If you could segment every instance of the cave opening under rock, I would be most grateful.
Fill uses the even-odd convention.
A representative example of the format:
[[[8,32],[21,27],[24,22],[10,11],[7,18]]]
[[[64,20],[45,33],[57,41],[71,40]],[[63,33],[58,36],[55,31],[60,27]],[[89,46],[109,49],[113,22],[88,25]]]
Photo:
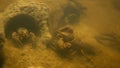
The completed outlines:
[[[39,36],[40,34],[40,26],[38,25],[38,21],[35,20],[32,16],[25,14],[21,14],[17,15],[9,19],[5,25],[4,30],[4,31],[6,38],[10,39],[11,38],[11,34],[16,31],[20,28],[25,28],[29,31],[33,32],[36,36]]]

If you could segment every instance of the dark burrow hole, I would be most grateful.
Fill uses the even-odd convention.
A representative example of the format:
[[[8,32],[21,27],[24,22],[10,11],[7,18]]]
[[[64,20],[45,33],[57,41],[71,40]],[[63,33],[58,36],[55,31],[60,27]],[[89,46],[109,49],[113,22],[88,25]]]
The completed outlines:
[[[6,23],[4,28],[6,28],[4,30],[6,38],[10,39],[13,32],[17,31],[19,28],[25,28],[29,31],[33,32],[36,36],[39,36],[40,34],[40,26],[38,25],[38,21],[36,21],[33,17],[26,14],[22,14],[15,16],[12,18]]]

